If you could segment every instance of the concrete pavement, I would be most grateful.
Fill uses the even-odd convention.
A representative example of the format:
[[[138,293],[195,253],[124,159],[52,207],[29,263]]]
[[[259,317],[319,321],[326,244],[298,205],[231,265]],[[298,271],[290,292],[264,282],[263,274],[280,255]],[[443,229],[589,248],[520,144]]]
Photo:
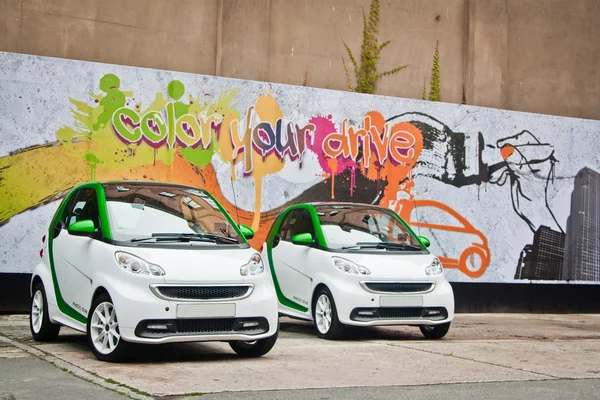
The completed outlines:
[[[262,359],[239,359],[225,343],[200,343],[137,347],[130,362],[121,365],[98,362],[87,347],[84,335],[63,327],[57,343],[39,344],[31,339],[26,316],[0,316],[0,339],[21,350],[69,370],[75,375],[134,397],[161,396],[186,396],[199,393],[221,393],[212,398],[231,399],[231,394],[221,392],[236,392],[236,398],[256,398],[257,393],[268,398],[312,398],[316,396],[330,398],[348,397],[365,398],[401,398],[417,385],[433,385],[426,388],[419,386],[418,392],[435,394],[436,388],[449,388],[464,383],[486,384],[463,386],[475,395],[496,381],[508,389],[490,395],[499,396],[513,389],[524,395],[542,393],[555,387],[570,387],[585,398],[597,388],[600,375],[600,315],[458,314],[447,337],[437,341],[424,340],[417,328],[401,327],[350,329],[342,342],[317,339],[310,324],[282,318],[280,338],[272,351]],[[0,357],[0,365],[7,363]]]

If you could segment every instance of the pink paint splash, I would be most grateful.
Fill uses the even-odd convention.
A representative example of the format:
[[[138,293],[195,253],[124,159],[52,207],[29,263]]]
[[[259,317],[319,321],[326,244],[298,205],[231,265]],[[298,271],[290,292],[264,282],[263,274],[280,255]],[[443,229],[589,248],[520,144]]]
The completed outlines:
[[[315,127],[313,143],[307,143],[307,147],[317,155],[320,166],[326,173],[331,174],[338,175],[348,168],[354,168],[358,167],[355,161],[350,158],[346,158],[341,155],[336,159],[337,163],[337,167],[334,172],[330,167],[329,162],[330,158],[326,157],[322,149],[323,143],[325,139],[329,134],[338,132],[332,120],[332,116],[328,115],[327,117],[321,116],[317,116],[310,119],[310,123],[314,124]]]

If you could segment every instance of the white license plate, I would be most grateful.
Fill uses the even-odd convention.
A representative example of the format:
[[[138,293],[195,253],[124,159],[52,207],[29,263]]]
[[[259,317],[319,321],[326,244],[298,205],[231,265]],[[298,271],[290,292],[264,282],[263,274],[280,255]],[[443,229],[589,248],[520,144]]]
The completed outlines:
[[[177,304],[177,318],[201,318],[224,317],[234,317],[236,314],[236,307],[235,303],[230,303],[226,304]]]
[[[380,296],[380,307],[423,307],[423,296]]]

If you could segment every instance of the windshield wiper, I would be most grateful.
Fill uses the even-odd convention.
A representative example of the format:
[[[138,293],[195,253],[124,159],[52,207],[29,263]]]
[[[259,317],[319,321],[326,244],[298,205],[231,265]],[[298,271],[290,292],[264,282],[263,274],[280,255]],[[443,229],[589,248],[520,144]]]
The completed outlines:
[[[139,238],[130,239],[131,242],[139,242],[153,240],[157,242],[174,241],[187,242],[191,241],[214,242],[225,242],[233,244],[240,244],[238,240],[224,236],[204,233],[153,233],[151,237]]]
[[[342,250],[353,249],[366,249],[370,248],[392,250],[397,250],[420,251],[423,249],[419,247],[407,244],[398,243],[392,242],[358,242],[354,245],[350,246],[345,246],[341,248]]]

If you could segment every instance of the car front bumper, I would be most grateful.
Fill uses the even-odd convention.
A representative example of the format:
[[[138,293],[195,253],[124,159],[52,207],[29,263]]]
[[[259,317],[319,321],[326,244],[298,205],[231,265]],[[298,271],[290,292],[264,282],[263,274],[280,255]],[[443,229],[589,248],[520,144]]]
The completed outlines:
[[[272,336],[278,331],[278,321],[277,302],[275,292],[267,283],[256,284],[250,295],[242,299],[215,301],[182,301],[160,298],[147,287],[133,288],[116,290],[111,296],[116,308],[121,336],[125,341],[137,343],[165,343],[203,341],[252,341]],[[203,315],[202,312],[194,315],[187,314],[184,319],[178,315],[178,306],[183,305],[189,306],[234,305],[235,314],[221,315]],[[249,326],[244,326],[245,322],[258,322]]]
[[[362,326],[401,325],[437,325],[452,321],[454,314],[454,297],[451,285],[445,280],[438,280],[432,290],[424,293],[384,293],[367,291],[363,286],[354,282],[343,282],[333,288],[332,292],[340,322],[347,325]]]

